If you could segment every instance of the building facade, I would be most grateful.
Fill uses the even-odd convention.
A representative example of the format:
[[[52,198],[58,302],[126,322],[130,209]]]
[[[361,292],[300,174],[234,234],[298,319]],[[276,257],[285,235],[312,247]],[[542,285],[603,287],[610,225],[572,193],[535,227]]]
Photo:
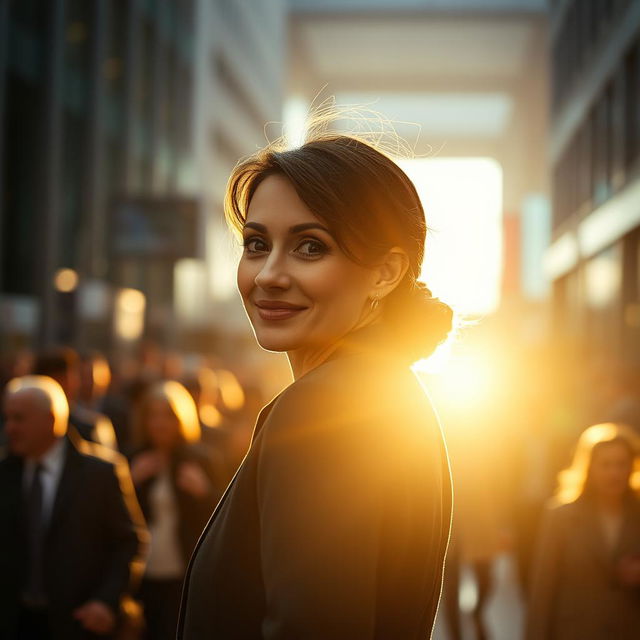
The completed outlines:
[[[285,91],[288,7],[286,0],[198,0],[196,26],[197,55],[195,109],[194,146],[204,223],[202,239],[206,273],[199,281],[206,282],[213,306],[204,309],[199,301],[203,298],[192,293],[191,300],[183,300],[192,324],[204,326],[214,324],[224,330],[235,330],[246,322],[235,288],[235,263],[238,248],[230,237],[225,225],[222,206],[227,179],[238,160],[262,147],[282,133],[282,114]],[[180,289],[185,292],[196,290],[186,282]]]
[[[121,255],[114,243],[114,200],[143,197],[160,201],[193,191],[193,161],[191,124],[194,54],[192,1],[175,2],[83,0],[2,1],[1,23],[3,49],[0,66],[2,117],[0,129],[2,156],[1,212],[2,216],[1,283],[4,339],[28,340],[36,335],[40,344],[66,341],[105,344],[113,326],[114,301],[120,288],[131,288],[144,292],[146,301],[162,305],[165,287],[154,287],[154,282],[172,270],[171,260],[156,259],[152,264],[135,255]],[[68,278],[55,279],[63,268]]]
[[[179,343],[179,333],[213,325],[232,295],[229,242],[222,217],[222,195],[229,172],[238,159],[264,143],[263,123],[281,119],[287,11],[284,0],[245,1],[223,0],[0,0],[0,336],[3,348],[64,342],[107,349],[147,335],[169,345]]]
[[[603,2],[596,0],[565,0],[552,3],[551,11],[553,99],[552,104],[551,157],[553,177],[553,240],[545,255],[545,269],[553,281],[555,326],[557,335],[576,338],[594,357],[626,359],[632,365],[640,362],[640,3],[630,0]]]

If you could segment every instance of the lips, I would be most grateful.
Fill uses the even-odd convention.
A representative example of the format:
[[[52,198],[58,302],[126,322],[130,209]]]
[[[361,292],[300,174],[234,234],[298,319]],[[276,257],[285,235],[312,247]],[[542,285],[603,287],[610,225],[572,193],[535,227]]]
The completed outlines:
[[[290,318],[296,315],[307,308],[307,307],[302,306],[283,301],[259,300],[254,303],[262,320],[282,320]]]
[[[299,310],[307,308],[301,305],[296,305],[285,301],[260,299],[255,302],[257,307],[267,309],[290,309]]]

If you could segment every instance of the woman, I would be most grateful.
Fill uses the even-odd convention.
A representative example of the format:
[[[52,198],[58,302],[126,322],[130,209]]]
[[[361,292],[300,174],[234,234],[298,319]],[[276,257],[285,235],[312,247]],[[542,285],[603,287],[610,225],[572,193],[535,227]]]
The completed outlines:
[[[604,638],[631,640],[638,637],[640,626],[640,502],[632,487],[638,485],[638,437],[631,428],[616,423],[606,423],[589,427],[580,437],[572,466],[561,474],[556,506],[547,512],[543,521],[536,558],[532,570],[532,585],[527,627],[527,640],[600,640]]]
[[[212,463],[206,452],[197,446],[200,436],[200,426],[195,404],[187,390],[179,382],[169,381],[154,385],[143,399],[139,416],[139,435],[141,447],[131,460],[131,474],[140,505],[148,525],[150,536],[150,549],[140,590],[140,599],[144,607],[148,639],[174,638],[179,608],[181,587],[188,560],[197,540],[222,490],[223,475]]]
[[[295,381],[261,410],[248,454],[214,513],[194,552],[185,581],[178,637],[187,640],[204,638],[307,639],[424,638],[430,636],[438,603],[451,516],[451,492],[449,468],[440,428],[426,395],[408,365],[429,354],[451,329],[451,311],[416,280],[423,256],[426,227],[423,210],[413,184],[393,161],[369,145],[351,137],[326,135],[293,150],[266,149],[239,165],[230,179],[227,197],[227,218],[243,238],[244,251],[238,267],[238,287],[259,345],[269,351],[286,352]]]

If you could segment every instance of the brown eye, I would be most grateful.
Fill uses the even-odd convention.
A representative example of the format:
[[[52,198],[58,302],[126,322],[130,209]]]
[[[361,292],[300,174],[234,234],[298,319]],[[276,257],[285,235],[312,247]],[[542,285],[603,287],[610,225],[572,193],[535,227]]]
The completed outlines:
[[[327,253],[327,248],[325,244],[317,240],[313,239],[306,239],[298,246],[297,251],[305,257],[318,257]]]
[[[244,240],[243,243],[244,248],[247,253],[260,253],[268,250],[268,247],[265,241],[261,238],[257,236],[253,236]]]

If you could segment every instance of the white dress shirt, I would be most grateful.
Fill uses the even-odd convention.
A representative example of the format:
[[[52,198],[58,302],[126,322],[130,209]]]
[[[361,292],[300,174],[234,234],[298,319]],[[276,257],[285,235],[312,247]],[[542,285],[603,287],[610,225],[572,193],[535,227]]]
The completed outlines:
[[[40,463],[42,467],[41,475],[43,492],[43,522],[48,523],[52,510],[60,479],[63,469],[66,456],[66,443],[64,438],[57,438],[55,442],[45,454],[40,459],[30,458],[26,458],[24,462],[23,481],[23,487],[26,494],[28,493],[32,482],[37,464]]]
[[[147,559],[145,576],[154,579],[179,579],[183,577],[185,568],[178,536],[178,507],[168,471],[166,470],[158,475],[150,490],[150,504],[153,514],[152,520],[148,525],[150,536],[150,547]]]

